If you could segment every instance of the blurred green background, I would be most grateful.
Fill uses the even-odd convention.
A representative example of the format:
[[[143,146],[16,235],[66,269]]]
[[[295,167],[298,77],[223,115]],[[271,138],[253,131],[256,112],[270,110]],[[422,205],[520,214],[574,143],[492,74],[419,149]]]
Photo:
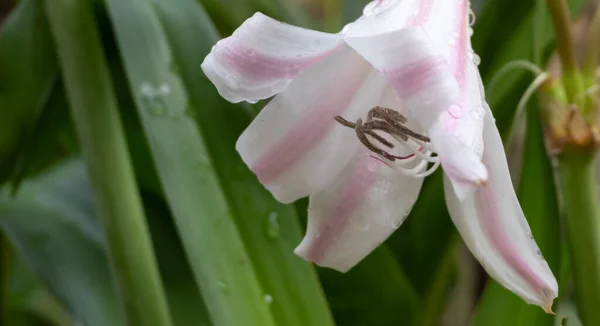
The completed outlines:
[[[221,99],[199,66],[215,41],[229,34],[256,10],[293,25],[334,32],[360,15],[366,0],[0,0],[0,182],[0,320],[2,325],[126,325],[163,325],[166,313],[174,325],[314,325],[367,326],[390,325],[560,325],[579,324],[573,303],[572,280],[567,251],[562,246],[559,214],[551,163],[546,157],[535,102],[528,107],[526,123],[522,116],[515,117],[515,109],[524,90],[535,76],[517,70],[489,85],[496,72],[511,60],[524,59],[543,65],[553,50],[554,38],[543,0],[471,0],[477,18],[472,46],[482,59],[479,68],[487,87],[487,96],[507,146],[516,188],[538,244],[561,284],[556,316],[545,315],[541,309],[529,305],[488,278],[463,245],[447,213],[443,197],[441,171],[428,178],[417,203],[406,223],[383,245],[347,274],[314,267],[292,254],[305,228],[307,201],[284,206],[273,199],[241,161],[234,149],[235,140],[265,103],[232,105]],[[138,215],[142,224],[107,218],[107,208],[119,201],[131,201],[123,216]],[[131,259],[150,266],[141,276],[126,269]],[[582,12],[586,1],[568,1],[574,16]],[[108,259],[110,250],[125,247],[127,255]],[[146,308],[148,303],[165,306],[169,313]],[[153,302],[151,296],[164,293],[165,302]],[[166,82],[171,94],[165,98],[160,91]],[[153,272],[151,251],[156,255],[157,273]],[[104,191],[107,195],[98,200],[93,191]],[[148,319],[125,318],[140,313]],[[143,238],[147,224],[151,238]]]

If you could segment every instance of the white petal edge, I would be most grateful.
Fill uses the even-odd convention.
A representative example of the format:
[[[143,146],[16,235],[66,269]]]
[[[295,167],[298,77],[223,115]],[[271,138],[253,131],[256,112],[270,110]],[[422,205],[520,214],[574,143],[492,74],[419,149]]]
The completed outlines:
[[[368,110],[379,103],[386,83],[384,79],[363,59],[348,47],[343,47],[334,54],[304,73],[292,82],[288,88],[276,97],[264,108],[238,140],[236,147],[245,162],[256,175],[261,183],[266,186],[280,202],[288,203],[323,189],[336,177],[360,146],[354,131],[339,124],[334,120],[334,116],[340,115],[351,121],[365,115]]]
[[[421,187],[423,180],[405,176],[393,170],[376,158],[365,149],[360,149],[356,156],[330,187],[310,197],[309,216],[307,232],[301,243],[294,252],[306,260],[314,262],[320,266],[332,268],[342,272],[348,271],[388,238],[405,220],[413,206]]]
[[[206,75],[217,88],[221,96],[231,102],[252,101],[268,98],[282,91],[297,75],[321,61],[337,49],[344,42],[339,34],[329,34],[293,26],[277,21],[260,13],[256,14],[247,20],[229,37],[219,41],[213,48],[202,64],[202,68]]]
[[[478,187],[471,195],[461,201],[456,196],[447,177],[444,183],[447,204],[452,218],[467,245],[489,274],[498,282],[521,297],[528,303],[539,305],[549,313],[553,300],[558,294],[558,285],[548,265],[541,256],[534,240],[513,188],[501,139],[490,110],[486,105],[486,113],[484,129],[485,150],[483,156],[483,161],[489,172],[488,185]]]

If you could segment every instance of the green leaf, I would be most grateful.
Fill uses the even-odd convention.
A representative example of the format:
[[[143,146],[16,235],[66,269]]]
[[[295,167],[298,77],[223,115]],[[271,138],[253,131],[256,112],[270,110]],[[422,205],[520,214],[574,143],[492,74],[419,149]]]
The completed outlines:
[[[276,203],[241,162],[234,149],[235,139],[249,121],[249,115],[239,108],[224,102],[200,70],[200,63],[218,38],[210,22],[200,6],[193,1],[178,1],[177,7],[157,1],[153,8],[141,2],[118,3],[108,2],[131,86],[153,153],[163,185],[189,258],[194,266],[195,274],[215,323],[250,322],[247,316],[231,314],[230,311],[244,311],[254,318],[267,318],[261,314],[268,307],[275,319],[286,325],[320,324],[325,325],[331,321],[314,272],[308,265],[292,254],[294,245],[299,241],[300,235],[293,209]],[[167,82],[171,91],[169,95],[159,99],[165,110],[162,115],[153,112],[140,88],[145,81],[154,89]],[[190,224],[199,226],[209,236],[201,243],[197,233],[190,229]],[[225,262],[223,247],[231,247],[230,261]],[[142,38],[145,42],[135,47],[125,44]],[[143,51],[149,62],[140,62],[139,51]],[[167,157],[180,157],[179,161],[165,162]],[[215,256],[210,249],[220,247],[219,255]],[[128,12],[127,26],[120,17]],[[239,248],[240,239],[244,241],[246,250]],[[201,129],[196,129],[193,117],[196,117]],[[158,146],[158,140],[171,144]],[[180,209],[187,206],[193,208],[187,212]],[[182,170],[182,174],[172,174],[177,170]],[[153,53],[155,57],[148,57],[146,53]],[[206,264],[206,259],[217,262]],[[257,275],[259,283],[253,283]]]
[[[183,86],[178,70],[165,35],[154,9],[148,1],[135,1],[108,1],[107,5],[123,60],[130,87],[144,128],[164,191],[186,251],[187,256],[192,265],[196,281],[200,287],[213,321],[219,325],[233,325],[244,323],[272,326],[273,322],[250,261],[246,261],[247,254],[231,216],[230,210],[223,195],[200,133],[192,118],[193,113],[186,90]]]
[[[15,198],[10,198],[5,190],[0,198],[0,225],[21,257],[32,267],[35,272],[70,311],[75,319],[83,322],[87,325],[125,325],[120,309],[116,301],[104,246],[104,238],[94,218],[95,209],[91,191],[86,183],[84,167],[78,162],[72,161],[51,171],[46,175],[35,180],[25,182]]]
[[[329,269],[320,269],[320,273],[337,324],[347,326],[380,325],[413,325],[421,313],[419,296],[404,273],[390,250],[386,245],[382,245],[347,273],[343,274]]]
[[[42,8],[42,0],[22,0],[0,28],[0,113],[2,117],[0,124],[0,184],[13,177],[23,151],[27,151],[28,146],[22,146],[29,140],[38,120],[39,115],[55,82],[57,73],[56,59],[47,21]]]
[[[217,39],[214,29],[200,7],[190,0],[178,0],[178,6],[168,6],[159,1],[155,1],[176,58],[181,67],[182,74],[195,108],[197,108],[196,119],[205,137],[211,140],[208,145],[219,179],[234,213],[234,217],[263,288],[273,299],[271,310],[277,321],[285,325],[331,325],[332,319],[316,275],[311,266],[292,253],[301,240],[302,232],[293,206],[280,204],[272,196],[257,180],[253,173],[244,164],[235,150],[236,139],[250,122],[250,115],[246,107],[231,104],[222,99],[200,69],[201,62]],[[196,35],[196,30],[204,30],[203,38]]]
[[[174,326],[203,326],[212,325],[199,289],[196,285],[193,273],[182,246],[168,209],[163,199],[153,194],[146,194],[144,197],[145,209],[162,277],[165,285]]]
[[[89,169],[90,177],[107,241],[108,249],[119,294],[128,322],[132,324],[167,326],[171,324],[168,308],[155,259],[149,234],[128,151],[104,53],[90,2],[61,0],[44,3],[52,33],[55,41],[72,114],[80,144]]]

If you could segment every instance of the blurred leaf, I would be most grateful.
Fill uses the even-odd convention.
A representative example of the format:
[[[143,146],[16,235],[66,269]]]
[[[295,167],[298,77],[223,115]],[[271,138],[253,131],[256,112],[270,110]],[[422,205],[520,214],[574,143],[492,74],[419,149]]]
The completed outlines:
[[[148,1],[107,1],[108,11],[111,18],[129,82],[166,196],[195,275],[196,281],[201,288],[213,320],[216,324],[232,325],[244,322],[260,325],[269,325],[273,323],[251,264],[242,262],[247,255],[231,217],[198,129],[190,117],[192,113],[187,95],[181,81],[165,35],[152,6]]]
[[[25,311],[19,311],[12,310],[7,313],[6,320],[9,326],[55,326],[50,322],[46,320],[31,312]]]
[[[0,202],[0,224],[18,252],[64,304],[76,319],[88,325],[124,325],[120,309],[114,299],[115,295],[105,252],[103,248],[103,237],[94,218],[94,206],[91,191],[87,185],[83,166],[78,161],[71,161],[32,181],[25,182],[22,188],[14,199],[9,198],[5,191]]]
[[[196,119],[204,136],[210,140],[207,145],[216,169],[219,179],[234,213],[234,217],[261,283],[266,292],[273,300],[270,308],[277,320],[284,325],[331,325],[332,319],[315,271],[309,264],[293,254],[293,250],[301,240],[302,232],[293,206],[280,204],[272,196],[257,180],[253,173],[244,164],[235,149],[236,139],[251,121],[247,106],[229,104],[219,96],[216,90],[200,69],[201,62],[217,39],[216,33],[200,6],[195,5],[192,0],[178,0],[178,6],[166,6],[163,2],[156,0],[157,7],[177,61],[181,66],[182,75],[197,112]],[[196,30],[203,30],[203,39],[196,36]]]
[[[56,79],[57,69],[55,56],[46,18],[43,11],[42,0],[22,0],[0,28],[0,107],[2,118],[0,125],[0,184],[8,180],[12,175],[22,152],[29,150],[28,143],[38,120],[38,116],[44,105]]]
[[[12,183],[13,189],[17,189],[19,185],[26,177],[41,171],[51,164],[68,155],[69,149],[62,142],[61,136],[67,133],[73,133],[73,132],[63,87],[61,83],[55,83],[52,92],[35,122],[29,134],[23,134],[17,146],[19,147],[19,153],[14,164],[12,174]]]
[[[419,297],[398,264],[388,246],[382,245],[356,266],[345,274],[329,269],[320,269],[320,273],[337,324],[346,326],[411,325],[415,323],[422,311]]]
[[[147,15],[140,19],[139,24],[152,24],[144,30],[153,29],[158,35],[158,43],[143,45],[149,49],[164,48],[165,52],[153,59],[167,64],[151,64],[154,71],[150,77],[150,69],[135,69],[132,62],[128,62],[128,57],[137,58],[132,49],[125,49],[125,63],[138,104],[149,137],[168,198],[172,198],[171,203],[177,222],[177,212],[172,201],[183,197],[173,192],[173,180],[168,180],[161,168],[161,160],[174,154],[160,154],[152,144],[158,129],[148,127],[151,121],[171,120],[183,124],[193,122],[190,118],[197,117],[203,136],[212,140],[207,144],[209,153],[202,155],[203,149],[199,144],[181,149],[191,169],[188,176],[182,175],[188,184],[186,188],[208,186],[204,192],[212,194],[213,199],[195,209],[193,214],[198,214],[219,202],[219,185],[205,184],[212,174],[208,157],[214,162],[222,189],[227,190],[226,198],[240,229],[248,254],[232,255],[232,264],[250,272],[252,267],[258,274],[263,290],[259,298],[253,299],[250,304],[244,303],[243,298],[235,298],[247,309],[258,304],[269,306],[274,315],[282,324],[291,325],[317,324],[326,326],[330,318],[315,275],[310,267],[292,254],[293,248],[300,236],[293,209],[276,203],[241,162],[234,149],[235,139],[249,121],[248,114],[222,100],[200,70],[200,63],[217,39],[216,33],[200,6],[192,1],[179,1],[178,6],[155,2],[155,10],[159,15],[171,44],[165,40],[152,12],[142,9]],[[143,95],[137,88],[146,80],[159,86],[168,80],[172,93],[175,89],[181,102],[171,101],[165,96],[165,116],[148,114]],[[211,272],[213,276],[200,278],[200,285],[214,317],[225,318],[218,315],[219,303],[212,299],[212,295],[222,295],[224,283],[228,288],[239,290],[235,280],[229,280],[222,278],[227,274]],[[192,234],[188,228],[184,231],[180,224],[180,231],[184,243],[194,241],[198,247],[197,232]],[[275,219],[280,237],[276,239],[269,236],[268,227],[269,216]],[[232,215],[224,212],[213,212],[206,215],[218,219]],[[186,144],[200,138],[200,134],[190,136],[179,144]],[[180,88],[178,76],[180,72],[188,89]],[[191,263],[207,258],[208,253],[203,253]],[[198,41],[198,30],[204,30],[204,38]],[[118,10],[111,6],[115,23]],[[207,266],[204,261],[203,266],[197,266],[197,273]],[[206,292],[205,287],[213,288],[217,293]],[[197,190],[187,190],[187,194],[199,194]],[[208,248],[218,246],[219,241],[212,245],[203,245]],[[173,171],[163,164],[163,170]],[[190,180],[192,174],[200,179]],[[216,259],[223,261],[222,253]],[[181,126],[176,125],[176,130],[181,130]],[[205,231],[213,233],[209,227]],[[167,132],[171,137],[174,132]]]
[[[347,24],[356,20],[362,15],[363,9],[371,0],[343,0],[342,9],[342,24]]]
[[[146,214],[152,235],[155,250],[160,268],[161,273],[166,289],[174,326],[206,326],[211,324],[207,311],[199,290],[195,282],[191,268],[178,237],[176,229],[172,222],[168,208],[162,199],[148,193],[144,198]]]
[[[123,306],[126,319],[129,324],[167,326],[172,324],[169,313],[167,301],[162,284],[132,165],[107,63],[93,12],[92,3],[85,1],[56,0],[51,2],[44,2],[53,37],[56,43],[61,70],[79,142],[89,170],[90,179],[107,243],[107,248],[120,302]]]

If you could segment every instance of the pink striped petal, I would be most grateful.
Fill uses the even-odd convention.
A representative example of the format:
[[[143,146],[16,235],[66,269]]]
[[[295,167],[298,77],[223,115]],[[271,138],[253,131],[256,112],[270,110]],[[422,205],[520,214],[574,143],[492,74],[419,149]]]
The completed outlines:
[[[341,35],[318,32],[289,25],[279,22],[260,13],[256,14],[247,20],[229,37],[218,42],[203,62],[202,68],[206,75],[215,85],[222,97],[232,102],[253,101],[270,97],[282,91],[298,74],[311,67],[333,53],[343,42]]]
[[[384,241],[402,224],[413,206],[422,185],[422,179],[407,177],[391,169],[381,161],[370,154],[366,149],[361,149],[331,186],[323,191],[311,196],[310,201],[307,234],[295,251],[300,256],[321,266],[328,267],[344,272],[350,269]]]
[[[353,36],[354,29],[350,31],[346,38],[346,42],[383,74],[402,99],[408,110],[410,115],[417,119],[422,128],[427,130],[436,118],[448,107],[457,100],[459,93],[458,85],[445,58],[429,39],[424,29],[420,27],[411,27],[381,34],[365,36]]]
[[[445,179],[446,201],[453,220],[467,245],[489,274],[497,281],[520,296],[526,301],[543,307],[546,311],[550,311],[553,299],[558,295],[558,284],[536,245],[513,188],[501,139],[490,110],[486,105],[486,111],[484,135],[485,149],[483,155],[483,161],[489,172],[487,185],[479,187],[470,195],[461,201],[456,195],[448,179]]]
[[[417,120],[422,128],[427,131],[447,173],[452,179],[457,192],[462,198],[477,184],[485,183],[487,172],[481,161],[482,142],[481,97],[478,72],[472,61],[473,55],[469,39],[469,9],[465,0],[421,0],[397,2],[386,10],[358,21],[346,35],[346,42],[354,48],[384,74],[404,102],[411,116]],[[413,14],[407,18],[407,12]]]
[[[334,116],[341,115],[350,120],[354,120],[365,115],[368,110],[379,103],[386,83],[384,79],[363,59],[348,47],[342,47],[335,53],[293,81],[285,91],[275,97],[263,110],[238,140],[237,149],[246,163],[257,176],[260,182],[268,188],[278,200],[287,203],[321,190],[329,184],[345,166],[357,150],[359,143],[353,130],[343,127],[334,120]]]
[[[459,198],[464,198],[477,186],[485,183],[488,176],[487,169],[481,161],[484,145],[482,136],[485,113],[484,109],[485,103],[483,87],[477,68],[469,59],[464,59],[469,61],[466,65],[466,72],[461,83],[461,99],[458,103],[450,106],[429,129],[428,134],[434,147],[440,158],[444,171],[451,181],[455,192]]]

